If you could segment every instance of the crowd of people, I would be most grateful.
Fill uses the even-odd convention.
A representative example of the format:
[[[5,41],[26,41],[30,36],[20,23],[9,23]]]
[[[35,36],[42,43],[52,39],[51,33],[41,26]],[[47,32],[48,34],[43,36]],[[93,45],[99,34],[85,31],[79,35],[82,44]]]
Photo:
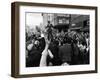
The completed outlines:
[[[81,32],[73,31],[69,30],[65,32],[62,30],[63,31],[58,31],[56,28],[56,30],[52,28],[51,29],[50,27],[51,31],[50,33],[49,28],[46,29],[47,32],[40,32],[37,34],[34,33],[30,36],[29,37],[27,32],[26,35],[26,67],[30,67],[47,66],[52,66],[69,65],[76,65],[89,64],[89,32]]]

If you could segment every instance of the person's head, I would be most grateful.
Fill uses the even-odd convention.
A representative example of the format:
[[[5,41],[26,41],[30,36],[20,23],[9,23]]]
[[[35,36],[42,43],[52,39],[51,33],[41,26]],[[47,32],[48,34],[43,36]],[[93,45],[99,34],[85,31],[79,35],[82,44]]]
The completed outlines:
[[[39,45],[39,41],[37,40],[33,43],[38,46]]]
[[[35,39],[32,39],[32,43],[34,44],[35,43]]]
[[[71,41],[71,39],[68,35],[67,37],[64,37],[64,39],[63,43],[66,44],[64,43],[69,43],[70,45]]]
[[[77,44],[78,41],[75,39],[73,39],[73,43],[76,44]]]
[[[66,62],[63,62],[62,65],[63,66],[67,66],[70,65]]]
[[[68,32],[71,32],[70,28],[69,30],[68,28]]]
[[[48,24],[50,24],[50,21],[48,21]]]
[[[59,45],[59,42],[56,40],[54,40],[53,43],[56,47],[57,46]]]

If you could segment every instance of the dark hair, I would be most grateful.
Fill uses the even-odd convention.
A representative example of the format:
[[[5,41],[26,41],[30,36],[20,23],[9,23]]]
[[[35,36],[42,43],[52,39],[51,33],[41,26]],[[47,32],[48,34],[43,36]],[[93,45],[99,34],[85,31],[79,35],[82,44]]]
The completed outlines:
[[[40,44],[39,45],[42,51],[44,50],[45,46],[45,40],[46,39],[42,38],[39,40]]]
[[[50,23],[50,21],[47,22]]]
[[[77,44],[77,40],[75,39],[73,39],[73,43]]]
[[[69,45],[72,41],[72,40],[69,36],[65,36],[67,37],[64,37],[63,43],[69,43]]]

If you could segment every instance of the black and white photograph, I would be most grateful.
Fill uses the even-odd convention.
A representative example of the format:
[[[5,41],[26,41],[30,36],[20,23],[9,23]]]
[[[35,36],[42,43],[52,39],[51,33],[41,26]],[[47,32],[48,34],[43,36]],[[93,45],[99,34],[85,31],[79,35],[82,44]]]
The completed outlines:
[[[65,75],[74,74],[93,73],[97,73],[97,7],[89,6],[68,5],[46,4],[32,3],[28,3],[20,2],[22,3],[16,2],[12,5],[12,55],[12,72],[15,77],[29,77],[46,76]]]
[[[75,14],[69,14],[51,13],[40,13],[30,12],[26,12],[25,15],[25,21],[26,23],[25,28],[26,44],[26,57],[25,55],[26,61],[26,67],[35,67],[52,66],[62,66],[79,65],[85,65],[90,63],[89,54],[90,56],[90,17],[89,15]]]

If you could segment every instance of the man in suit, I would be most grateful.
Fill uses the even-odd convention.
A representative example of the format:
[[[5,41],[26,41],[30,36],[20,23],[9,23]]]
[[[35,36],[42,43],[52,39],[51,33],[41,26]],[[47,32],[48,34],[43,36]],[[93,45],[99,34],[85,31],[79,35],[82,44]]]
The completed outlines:
[[[62,61],[62,65],[70,65],[71,63],[71,57],[72,51],[71,42],[71,38],[67,37],[65,38],[63,44],[64,42],[63,47],[62,45],[59,49],[59,55]]]

